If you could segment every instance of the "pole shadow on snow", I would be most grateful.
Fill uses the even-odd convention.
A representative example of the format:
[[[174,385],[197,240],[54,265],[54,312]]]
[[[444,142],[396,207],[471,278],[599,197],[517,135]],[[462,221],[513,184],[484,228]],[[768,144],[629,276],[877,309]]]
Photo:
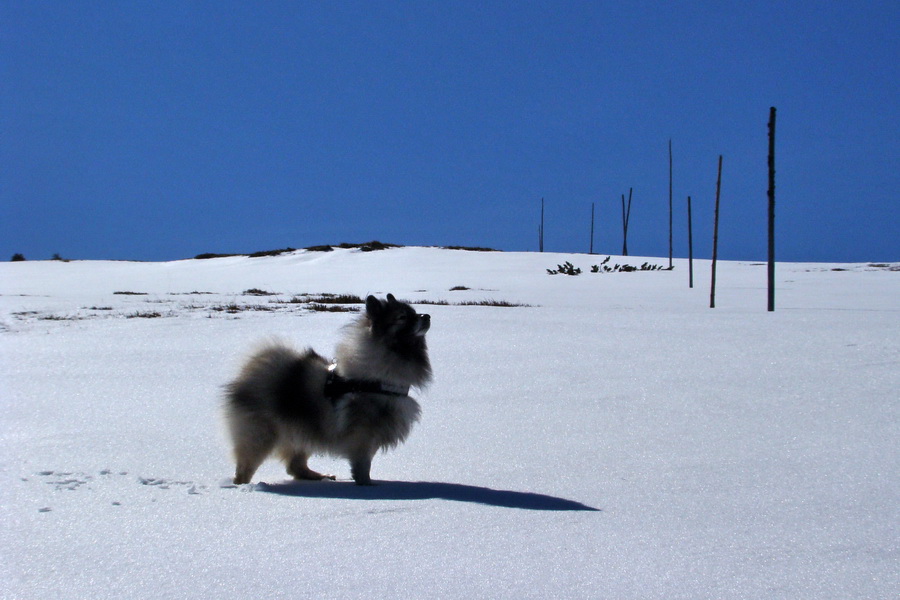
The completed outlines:
[[[308,482],[290,481],[276,484],[258,483],[254,489],[263,492],[295,497],[359,500],[416,500],[439,499],[471,503],[506,508],[549,511],[598,511],[600,510],[575,501],[537,493],[500,490],[462,484],[434,482],[379,481],[375,486],[358,486],[351,482]]]

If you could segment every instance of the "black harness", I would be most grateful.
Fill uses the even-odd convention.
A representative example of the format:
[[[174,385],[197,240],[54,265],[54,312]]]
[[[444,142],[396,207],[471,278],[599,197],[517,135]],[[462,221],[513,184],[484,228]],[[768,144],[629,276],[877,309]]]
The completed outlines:
[[[329,367],[324,389],[325,396],[334,401],[345,395],[353,393],[367,393],[394,396],[407,396],[409,392],[409,386],[400,386],[377,380],[353,379],[341,377],[336,372],[336,363],[332,363]]]

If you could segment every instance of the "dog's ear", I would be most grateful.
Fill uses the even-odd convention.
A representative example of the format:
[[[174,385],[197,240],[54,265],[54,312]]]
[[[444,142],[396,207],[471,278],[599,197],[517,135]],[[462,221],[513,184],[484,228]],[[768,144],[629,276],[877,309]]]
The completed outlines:
[[[374,317],[381,313],[383,307],[383,303],[377,298],[373,295],[369,295],[366,300],[366,311],[369,316]]]
[[[389,304],[394,304],[398,303],[395,297],[390,293],[388,293],[386,297]]]

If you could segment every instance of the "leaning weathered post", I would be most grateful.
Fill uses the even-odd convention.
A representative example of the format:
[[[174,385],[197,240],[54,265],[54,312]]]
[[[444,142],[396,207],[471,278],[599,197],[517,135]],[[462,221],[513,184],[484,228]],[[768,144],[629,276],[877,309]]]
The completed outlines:
[[[775,137],[776,107],[770,107],[770,117],[768,125],[769,141],[768,166],[768,311],[774,311],[775,307]]]
[[[687,200],[688,230],[688,239],[689,261],[689,287],[693,289],[693,261],[692,238],[692,225],[691,202],[691,197],[688,195]]]
[[[627,212],[626,209],[625,197],[623,193],[622,196],[623,229],[623,256],[628,256],[627,243],[627,234],[630,217],[630,213],[632,198],[633,188],[629,188],[629,195],[627,205]]]
[[[720,190],[721,186],[722,155],[720,155],[718,161],[718,170],[716,190],[713,248],[712,256],[711,279],[710,308],[715,308],[715,297],[716,277],[717,255],[718,232],[719,220]]]
[[[672,141],[670,138],[668,147],[669,153],[669,266],[670,271],[673,267],[673,202],[672,191],[673,187],[672,182]]]

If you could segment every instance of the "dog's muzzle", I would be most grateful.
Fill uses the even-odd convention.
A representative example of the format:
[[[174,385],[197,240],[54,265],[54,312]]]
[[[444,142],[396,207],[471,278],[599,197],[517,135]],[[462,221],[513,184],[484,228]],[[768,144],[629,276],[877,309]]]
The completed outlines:
[[[417,314],[417,320],[416,335],[423,335],[429,330],[430,326],[430,314]]]

